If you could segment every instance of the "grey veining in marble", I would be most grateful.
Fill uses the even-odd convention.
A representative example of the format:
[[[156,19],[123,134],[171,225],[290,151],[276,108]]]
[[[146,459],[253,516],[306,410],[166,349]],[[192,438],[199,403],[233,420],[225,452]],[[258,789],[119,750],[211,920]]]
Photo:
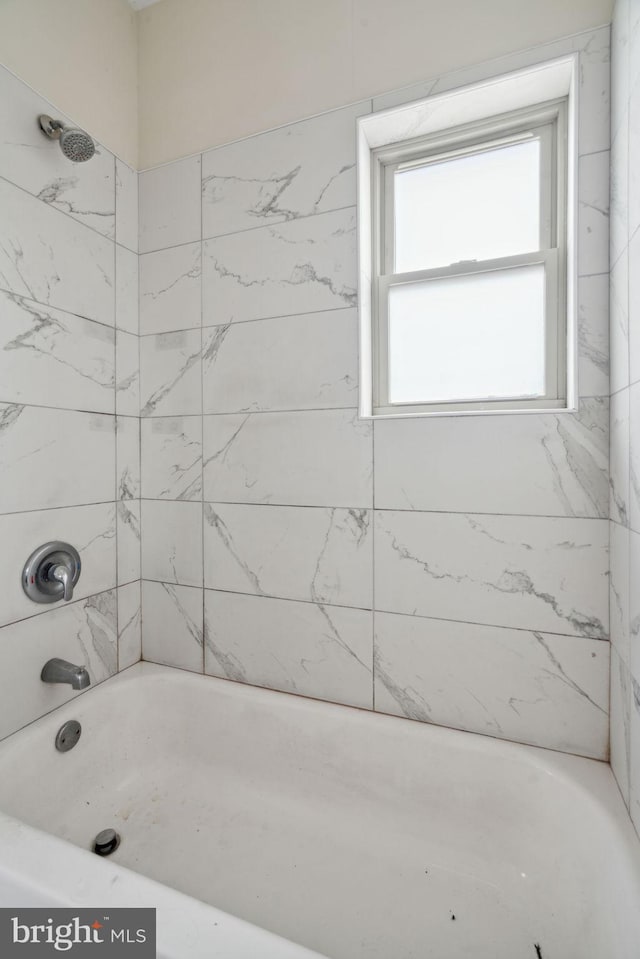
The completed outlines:
[[[5,512],[110,501],[114,499],[115,453],[115,420],[113,416],[34,407],[17,404],[0,404],[0,512]]]
[[[611,411],[610,478],[610,517],[625,526],[629,526],[630,506],[629,508],[630,486],[629,472],[630,468],[629,438],[629,423],[630,413],[629,409],[630,395],[629,389],[625,389],[611,397]]]
[[[109,677],[117,671],[117,615],[115,590],[109,590],[74,603],[64,604],[47,612],[45,629],[39,616],[6,626],[0,632],[2,647],[11,664],[11,669],[3,670],[0,676],[0,737],[5,736],[78,695],[66,683],[48,687],[40,681],[41,666],[52,654],[52,650],[63,659],[87,665],[93,686]]]
[[[131,416],[138,416],[140,412],[140,377],[139,344],[138,337],[117,329],[116,334],[116,413]]]
[[[143,655],[145,660],[203,673],[203,606],[202,589],[152,582],[142,581],[142,599],[143,617],[142,640]]]
[[[611,392],[615,393],[629,384],[629,270],[628,266],[629,260],[628,252],[626,249],[612,266],[610,277],[610,383]]]
[[[139,500],[122,499],[117,502],[117,528],[118,532],[117,553],[117,578],[119,586],[139,579],[141,574],[141,505]]]
[[[160,582],[192,586],[202,586],[202,504],[195,502],[156,500],[142,500],[142,578]]]
[[[383,509],[403,509],[596,517],[608,517],[608,398],[582,400],[579,414],[531,414],[501,416],[447,417],[380,421],[375,424],[376,459],[375,464],[376,506]]]
[[[115,161],[113,155],[98,144],[91,162],[76,164],[65,157],[57,143],[48,140],[41,131],[36,119],[42,113],[53,115],[69,126],[78,126],[62,115],[50,104],[9,72],[0,67],[0,175],[50,205],[107,237],[113,238],[115,227]]]
[[[606,759],[608,744],[608,644],[572,637],[379,613],[376,617],[375,666],[376,710],[428,722],[477,731],[504,738]]]
[[[201,410],[201,330],[188,330],[179,332],[140,337],[141,416],[157,416],[199,414]]]
[[[203,237],[208,238],[350,206],[355,203],[356,191],[355,160],[356,118],[371,111],[369,101],[302,121],[212,150],[204,154],[202,164],[203,194]]]
[[[611,653],[610,731],[610,760],[612,769],[626,804],[629,804],[630,729],[632,684],[628,666],[618,655],[614,647]]]
[[[205,586],[215,589],[356,607],[370,608],[372,604],[372,519],[370,511],[361,509],[335,509],[219,504],[206,503],[204,509]]]
[[[141,485],[140,448],[140,422],[137,417],[119,416],[116,421],[116,443],[117,481],[116,498],[130,500],[139,498]]]
[[[132,334],[137,335],[139,331],[138,310],[138,255],[124,247],[117,245],[115,249],[116,263],[116,327]]]
[[[201,327],[201,245],[200,241],[144,255],[140,259],[140,330],[142,334],[159,333]]]
[[[0,225],[0,287],[39,303],[112,325],[114,321],[114,262],[113,245],[105,238],[0,178],[0,207],[2,214]]]
[[[561,633],[600,639],[608,637],[608,525],[607,520],[376,511],[375,587],[376,609],[436,618]]]
[[[283,504],[288,505],[368,508],[372,506],[372,435],[371,424],[358,418],[355,410],[324,410],[316,411],[219,415],[204,417],[204,500],[211,502],[235,502]]]
[[[139,206],[138,191],[138,173],[121,160],[116,157],[116,192],[115,196],[116,204],[116,241],[136,254],[138,251],[138,210]]]
[[[104,325],[47,307],[14,293],[0,291],[0,310],[2,317],[0,332],[0,397],[3,401],[110,413],[114,413],[114,330]]]
[[[609,584],[610,606],[610,636],[612,644],[623,661],[629,665],[630,656],[630,531],[616,522],[611,521],[609,526],[610,546],[609,550],[610,556]]]
[[[118,666],[120,670],[127,668],[140,660],[141,656],[141,585],[139,580],[120,587],[117,591],[118,615]]]
[[[595,276],[580,278],[578,285],[578,388],[581,396],[607,396],[609,392],[609,275],[604,274]]]
[[[149,499],[200,500],[202,492],[202,444],[201,440],[202,426],[199,417],[158,417],[142,420],[142,496]]]
[[[204,330],[203,359],[203,399],[204,413],[279,410],[295,410],[353,406],[357,401],[358,373],[357,310],[337,310],[310,314],[276,318],[248,323],[229,324]]]
[[[205,590],[205,670],[207,674],[336,702],[372,708],[372,614],[368,611]]]
[[[357,306],[355,208],[350,209],[307,217],[276,225],[208,240],[204,243],[203,280],[203,322],[205,326],[226,324],[230,322]]]

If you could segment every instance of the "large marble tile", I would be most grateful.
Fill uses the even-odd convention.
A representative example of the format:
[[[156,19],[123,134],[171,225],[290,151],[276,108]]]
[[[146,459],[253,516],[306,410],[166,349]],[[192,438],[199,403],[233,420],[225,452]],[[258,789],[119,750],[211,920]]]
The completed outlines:
[[[201,413],[201,330],[188,330],[140,337],[141,416],[185,415]]]
[[[114,243],[0,178],[0,207],[2,214],[0,225],[0,287],[41,303],[110,325],[114,325]]]
[[[376,609],[443,619],[599,638],[608,637],[608,522],[603,520],[377,511],[374,556]]]
[[[111,416],[0,403],[0,513],[101,502],[113,500],[115,492],[115,418]]]
[[[629,514],[629,524],[636,532],[640,532],[640,382],[633,385],[629,390],[625,390],[621,396],[628,395],[629,413],[627,424],[629,430],[626,436],[622,432],[618,435],[616,449],[612,448],[612,458],[616,455],[624,466],[625,451],[628,458],[627,463],[629,471]]]
[[[117,578],[119,586],[141,579],[141,505],[140,500],[122,499],[116,503],[117,515]]]
[[[355,410],[316,411],[205,416],[203,425],[204,499],[210,502],[268,503],[306,506],[334,506],[364,508],[372,506],[371,474],[372,470],[371,425],[358,419]]]
[[[116,159],[116,227],[115,234],[116,242],[126,247],[133,252],[138,253],[138,173],[121,160]]]
[[[141,420],[142,460],[142,496],[147,499],[200,500],[202,496],[202,424],[200,416],[186,417],[158,417]]]
[[[203,589],[162,583],[142,581],[142,593],[143,624],[142,631],[142,654],[144,660],[203,673]]]
[[[21,575],[23,564],[34,550],[46,542],[58,540],[72,544],[80,553],[82,565],[81,575],[74,591],[74,601],[116,586],[116,547],[115,512],[113,503],[93,505],[0,515],[0,541],[11,546],[0,553],[0,575],[4,584],[0,601],[0,625],[45,613],[64,604],[49,605],[37,604],[27,598],[22,588]]]
[[[611,641],[620,658],[628,665],[630,660],[629,620],[630,614],[630,550],[629,529],[615,522],[610,522],[610,561],[609,584],[610,608],[610,635]]]
[[[376,613],[375,634],[375,707],[378,711],[602,759],[608,757],[608,715],[609,643],[574,637]]]
[[[116,412],[123,415],[138,416],[140,412],[140,382],[139,337],[117,329],[116,334]]]
[[[584,397],[607,396],[610,390],[609,383],[609,274],[603,274],[579,279],[578,289],[578,385],[579,395]]]
[[[136,663],[141,659],[141,581],[136,581],[120,587],[117,591],[118,615],[118,667],[120,671]]]
[[[516,513],[563,516],[608,517],[608,399],[597,398],[582,401],[580,414],[530,414],[502,416],[438,417],[380,421],[375,423],[375,457],[374,474],[376,507],[384,509],[407,509],[461,512]]]
[[[203,234],[205,238],[223,235],[355,205],[356,196],[355,148],[356,144],[356,118],[370,111],[370,101],[361,103],[305,120],[209,151],[202,156]]]
[[[116,308],[115,321],[118,328],[132,334],[137,335],[139,330],[138,313],[138,255],[125,248],[117,245],[115,249],[116,265]]]
[[[191,328],[199,328],[201,324],[201,242],[192,243],[143,255],[140,259],[140,333],[145,334],[161,333]]]
[[[44,202],[58,209],[107,237],[113,238],[115,229],[115,159],[102,145],[96,144],[96,152],[89,163],[74,163],[64,156],[58,143],[47,138],[42,132],[37,121],[39,114],[48,114],[72,127],[77,125],[8,71],[0,67],[0,175]]]
[[[55,656],[87,667],[93,686],[115,674],[117,670],[117,625],[116,592],[112,590],[95,595],[76,603],[64,604],[54,609],[47,607],[46,619],[38,617],[4,627],[0,632],[5,664],[0,675],[0,738],[4,737],[79,695],[66,684],[46,684],[41,681],[40,673],[46,661]]]
[[[141,489],[140,440],[140,421],[138,417],[118,416],[116,422],[116,449],[117,483],[116,495],[118,499],[130,500],[139,498]]]
[[[609,268],[609,167],[610,159],[609,150],[578,158],[578,270],[580,276],[605,273]]]
[[[611,392],[615,393],[629,384],[629,367],[630,353],[629,330],[629,261],[628,252],[626,248],[614,265],[613,263],[610,278],[610,384]]]
[[[201,168],[200,155],[184,159],[143,172],[139,176],[139,252],[145,253],[201,239]]]
[[[372,572],[373,549],[372,516],[369,510],[218,504],[204,505],[204,585],[214,589],[355,607],[372,608]]]
[[[630,712],[632,692],[632,685],[628,667],[619,657],[613,648],[611,654],[610,717],[610,761],[612,770],[625,803],[629,806],[629,771],[630,749]]]
[[[205,670],[207,674],[311,697],[367,708],[372,708],[372,614],[366,611],[205,590]]]
[[[205,413],[223,412],[350,407],[357,403],[358,332],[356,311],[348,309],[235,324],[204,329],[203,350],[203,400]]]
[[[142,500],[142,578],[161,582],[192,586],[202,586],[202,507],[200,503],[172,501]]]
[[[629,472],[630,466],[629,439],[630,407],[630,389],[625,389],[611,397],[610,423],[610,517],[625,526],[629,526],[630,508]]]
[[[105,325],[38,304],[17,294],[0,291],[0,308],[2,319],[0,330],[0,400],[11,403],[27,403],[45,406],[113,413],[115,380],[114,359],[114,330]]]
[[[225,324],[231,322],[351,307],[357,304],[355,209],[351,208],[205,241],[203,255],[203,322],[204,326]]]

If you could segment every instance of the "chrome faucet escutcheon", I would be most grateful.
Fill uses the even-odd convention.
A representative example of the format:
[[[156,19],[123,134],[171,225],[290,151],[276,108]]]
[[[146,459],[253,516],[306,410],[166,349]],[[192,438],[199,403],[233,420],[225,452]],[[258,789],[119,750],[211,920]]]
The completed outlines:
[[[39,603],[53,603],[62,599],[67,602],[73,599],[74,588],[80,576],[81,568],[81,561],[77,550],[70,544],[58,541],[53,541],[43,545],[33,552],[25,564],[22,575],[23,590],[32,601]]]

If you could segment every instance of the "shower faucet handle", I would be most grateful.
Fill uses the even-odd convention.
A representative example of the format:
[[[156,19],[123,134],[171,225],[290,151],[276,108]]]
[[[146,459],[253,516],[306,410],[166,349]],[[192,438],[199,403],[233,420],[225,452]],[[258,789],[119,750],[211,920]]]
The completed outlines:
[[[62,564],[58,564],[50,569],[48,574],[49,579],[53,579],[63,584],[63,599],[67,602],[72,599],[74,587],[73,580],[73,570],[67,566]]]
[[[81,561],[77,550],[68,543],[54,541],[45,544],[33,552],[25,564],[22,575],[23,590],[32,601],[39,603],[53,603],[63,599],[68,603],[73,597],[73,592],[81,573]]]

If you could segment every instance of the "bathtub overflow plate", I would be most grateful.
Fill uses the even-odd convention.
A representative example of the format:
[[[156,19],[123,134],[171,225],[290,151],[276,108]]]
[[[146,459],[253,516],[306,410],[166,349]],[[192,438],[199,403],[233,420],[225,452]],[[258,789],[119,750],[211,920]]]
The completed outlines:
[[[55,740],[55,746],[58,751],[62,752],[66,752],[72,749],[77,743],[81,735],[82,730],[79,722],[75,720],[69,720],[62,725],[58,731]]]

